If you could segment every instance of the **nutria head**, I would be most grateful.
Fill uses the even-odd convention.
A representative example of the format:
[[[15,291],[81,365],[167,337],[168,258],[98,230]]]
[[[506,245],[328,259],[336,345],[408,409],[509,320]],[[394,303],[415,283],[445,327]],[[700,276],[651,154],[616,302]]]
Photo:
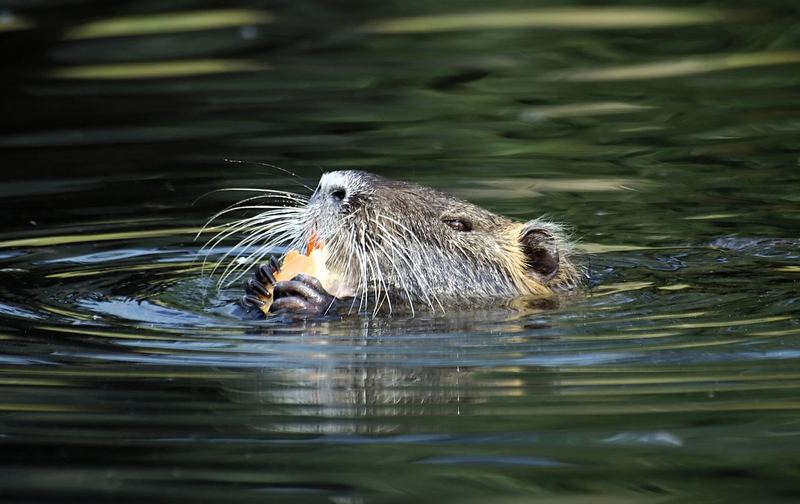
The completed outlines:
[[[312,236],[327,252],[327,268],[339,276],[354,300],[354,307],[377,310],[382,306],[391,310],[404,304],[412,310],[427,307],[434,310],[526,296],[550,297],[554,290],[572,289],[576,286],[577,271],[570,259],[571,250],[560,226],[538,219],[523,223],[495,214],[475,205],[431,188],[359,171],[338,171],[324,174],[309,200],[291,196],[298,205],[268,208],[257,216],[242,220],[239,229],[250,232],[243,244],[265,243],[252,256],[257,261],[273,247],[282,244],[302,249]]]

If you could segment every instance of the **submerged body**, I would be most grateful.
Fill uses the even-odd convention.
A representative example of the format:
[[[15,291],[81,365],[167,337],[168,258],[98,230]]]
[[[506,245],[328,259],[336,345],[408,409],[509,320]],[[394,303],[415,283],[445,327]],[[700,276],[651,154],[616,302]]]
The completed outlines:
[[[324,266],[327,270],[323,281],[301,274],[288,281],[274,278],[280,267],[274,260],[258,269],[255,279],[247,283],[248,294],[242,299],[245,306],[260,307],[268,297],[275,297],[269,312],[326,313],[333,309],[357,312],[444,310],[507,302],[518,298],[539,299],[552,298],[555,292],[575,289],[580,274],[571,259],[571,247],[560,226],[540,219],[520,222],[493,213],[473,204],[425,186],[388,179],[359,170],[324,173],[312,196],[306,200],[294,195],[294,206],[287,208],[272,207],[255,218],[249,218],[250,243],[262,242],[256,261],[273,247],[282,244],[303,250],[311,250],[311,245],[324,251]]]

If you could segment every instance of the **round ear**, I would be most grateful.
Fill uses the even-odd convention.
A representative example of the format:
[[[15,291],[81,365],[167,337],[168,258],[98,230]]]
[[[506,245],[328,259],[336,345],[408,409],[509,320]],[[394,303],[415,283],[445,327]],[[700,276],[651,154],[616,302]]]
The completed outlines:
[[[530,228],[526,227],[523,232],[520,238],[521,249],[524,255],[526,265],[529,274],[539,281],[545,283],[553,278],[559,272],[559,253],[556,239],[549,231],[539,228]]]

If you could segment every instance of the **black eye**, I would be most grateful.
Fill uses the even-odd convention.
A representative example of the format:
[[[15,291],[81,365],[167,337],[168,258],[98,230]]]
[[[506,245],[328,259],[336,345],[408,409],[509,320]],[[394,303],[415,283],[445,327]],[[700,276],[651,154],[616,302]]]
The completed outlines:
[[[456,231],[467,232],[472,230],[472,224],[468,220],[461,218],[443,218],[442,221]]]
[[[336,188],[332,190],[330,194],[334,201],[338,203],[343,201],[344,200],[346,196],[346,192],[344,188]]]

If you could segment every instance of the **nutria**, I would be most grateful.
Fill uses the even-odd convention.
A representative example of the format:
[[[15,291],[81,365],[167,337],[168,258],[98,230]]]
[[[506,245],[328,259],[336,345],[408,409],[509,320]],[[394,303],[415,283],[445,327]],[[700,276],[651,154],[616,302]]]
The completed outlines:
[[[520,222],[493,213],[478,206],[425,186],[389,179],[363,171],[338,171],[324,174],[310,198],[295,194],[267,190],[234,209],[260,209],[261,213],[226,225],[212,244],[238,232],[247,232],[241,246],[261,245],[243,261],[241,252],[227,267],[223,280],[242,275],[241,266],[258,262],[276,246],[283,245],[304,250],[310,239],[320,243],[327,252],[326,267],[341,278],[329,293],[316,278],[301,274],[291,280],[276,282],[274,276],[279,264],[275,259],[257,268],[255,278],[245,283],[247,293],[241,300],[245,307],[256,308],[268,294],[265,287],[274,285],[274,301],[268,312],[319,315],[332,311],[369,312],[408,310],[412,314],[421,308],[436,311],[467,308],[521,298],[552,299],[556,292],[575,290],[580,272],[571,259],[572,250],[561,226],[542,219]],[[262,198],[282,200],[279,205],[248,204]]]

